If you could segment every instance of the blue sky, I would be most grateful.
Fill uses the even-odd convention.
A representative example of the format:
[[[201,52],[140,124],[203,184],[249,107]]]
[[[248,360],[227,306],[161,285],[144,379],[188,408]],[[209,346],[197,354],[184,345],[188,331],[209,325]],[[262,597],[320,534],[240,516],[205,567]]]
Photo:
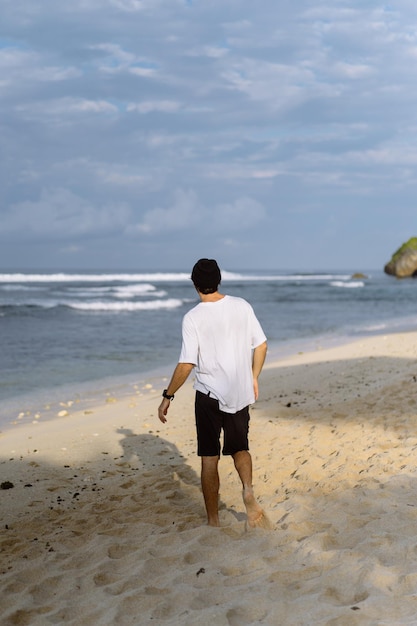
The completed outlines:
[[[2,0],[0,8],[0,269],[187,269],[201,256],[215,257],[227,269],[379,269],[402,243],[417,232],[417,2],[399,0],[391,5],[373,1],[203,0],[72,0],[69,4],[52,0]]]

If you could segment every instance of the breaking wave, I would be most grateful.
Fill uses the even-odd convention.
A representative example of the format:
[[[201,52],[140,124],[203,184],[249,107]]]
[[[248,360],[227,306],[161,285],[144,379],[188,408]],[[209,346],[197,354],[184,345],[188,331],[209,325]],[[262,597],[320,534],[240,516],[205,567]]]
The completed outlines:
[[[59,273],[43,274],[27,273],[6,273],[0,274],[0,283],[45,283],[94,282],[98,283],[115,282],[179,282],[190,281],[190,273],[180,272],[176,273],[157,272],[153,273],[118,273],[98,274],[88,273],[82,274]],[[349,280],[352,276],[348,274],[318,273],[291,273],[263,274],[239,273],[222,270],[222,280],[227,281],[298,281]]]
[[[64,307],[81,311],[111,312],[116,313],[125,311],[129,312],[168,309],[174,309],[182,306],[185,300],[171,298],[163,300],[159,299],[143,301],[94,301],[90,302],[80,301],[58,300],[28,300],[19,303],[11,302],[2,302],[0,307],[6,309],[10,307],[25,308],[54,309],[52,308]]]
[[[365,283],[362,281],[352,281],[348,282],[338,281],[333,281],[329,284],[334,287],[345,288],[360,288],[365,286]]]
[[[128,311],[128,312],[149,310],[168,309],[173,309],[182,306],[183,301],[179,299],[167,299],[165,300],[157,300],[141,302],[131,302],[127,301],[119,302],[105,302],[101,301],[93,302],[76,302],[66,303],[66,306],[76,310],[102,312],[121,312]]]

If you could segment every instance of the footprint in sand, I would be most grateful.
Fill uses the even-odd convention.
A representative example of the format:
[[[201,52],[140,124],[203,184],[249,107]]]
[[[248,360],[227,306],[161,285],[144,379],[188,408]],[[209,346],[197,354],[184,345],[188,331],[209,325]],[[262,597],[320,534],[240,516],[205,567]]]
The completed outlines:
[[[228,611],[226,615],[228,622],[229,626],[246,626],[255,624],[261,622],[267,616],[267,612],[263,607],[262,609],[259,605],[257,606],[239,607],[233,608]]]
[[[350,606],[365,601],[369,597],[369,593],[367,591],[363,590],[344,588],[329,587],[320,598],[324,601],[337,606]]]
[[[112,573],[103,571],[104,572],[100,572],[93,577],[94,584],[98,587],[101,587],[109,585],[115,582],[117,582],[118,578],[118,576]]]
[[[30,610],[20,609],[4,617],[5,621],[2,623],[6,626],[10,625],[11,626],[19,625],[24,626],[37,623],[42,623],[38,621],[40,615],[49,613],[53,610],[53,606],[45,606],[38,609],[34,609]]]
[[[132,553],[132,546],[130,545],[119,545],[115,544],[117,545],[110,546],[107,551],[109,558],[117,560],[125,557]]]

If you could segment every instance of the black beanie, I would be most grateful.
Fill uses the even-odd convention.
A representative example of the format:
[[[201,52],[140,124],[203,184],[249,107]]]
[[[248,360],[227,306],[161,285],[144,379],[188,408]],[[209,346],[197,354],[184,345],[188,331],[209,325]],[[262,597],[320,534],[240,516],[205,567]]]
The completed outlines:
[[[221,273],[217,262],[213,259],[202,258],[194,266],[192,271],[191,278],[195,286],[201,290],[211,288],[217,288],[217,287],[221,281]]]

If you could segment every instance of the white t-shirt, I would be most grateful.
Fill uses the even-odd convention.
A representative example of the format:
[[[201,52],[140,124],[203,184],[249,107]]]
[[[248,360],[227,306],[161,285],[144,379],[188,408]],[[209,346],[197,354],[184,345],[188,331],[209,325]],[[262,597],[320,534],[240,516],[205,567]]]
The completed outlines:
[[[183,341],[179,362],[195,364],[195,389],[213,395],[219,402],[220,409],[225,412],[234,413],[255,401],[253,385],[252,364],[253,349],[267,340],[250,304],[242,298],[227,295],[216,302],[201,302],[184,316],[182,330]]]

